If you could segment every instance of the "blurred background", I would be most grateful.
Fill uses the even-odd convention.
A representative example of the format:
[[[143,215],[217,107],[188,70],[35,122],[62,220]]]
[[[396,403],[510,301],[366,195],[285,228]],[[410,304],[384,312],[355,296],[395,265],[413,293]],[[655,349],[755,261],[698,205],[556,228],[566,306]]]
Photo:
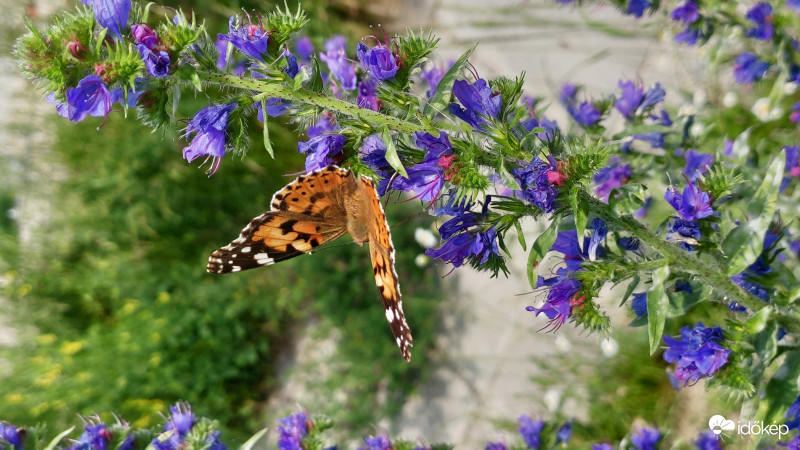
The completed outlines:
[[[272,161],[264,151],[258,123],[252,123],[253,144],[245,160],[227,158],[212,179],[180,157],[185,143],[179,136],[154,134],[121,114],[74,124],[61,119],[29,82],[21,79],[10,52],[26,14],[39,23],[74,3],[60,0],[1,1],[0,40],[0,239],[0,419],[19,424],[47,423],[52,431],[70,426],[78,414],[116,414],[137,426],[155,425],[174,401],[189,401],[196,413],[221,420],[225,442],[235,443],[299,408],[333,417],[340,442],[383,432],[408,439],[475,447],[516,433],[515,419],[522,413],[545,419],[575,419],[573,444],[621,439],[635,423],[669,427],[689,439],[705,429],[709,411],[725,413],[721,403],[696,386],[675,396],[659,354],[648,357],[646,330],[626,328],[633,314],[618,307],[620,290],[609,290],[606,303],[619,334],[609,337],[583,336],[566,325],[556,335],[538,331],[547,321],[523,310],[538,299],[526,281],[524,252],[514,244],[510,278],[494,279],[465,267],[453,271],[419,256],[425,251],[413,237],[417,229],[435,230],[433,220],[416,202],[387,204],[408,321],[416,339],[411,364],[404,363],[391,337],[372,279],[368,253],[345,238],[319,252],[264,269],[217,277],[204,272],[207,255],[233,238],[250,219],[266,209],[271,195],[304,166],[295,144],[304,135],[279,119],[268,123],[277,157]],[[379,23],[390,33],[429,28],[442,39],[437,57],[443,64],[479,42],[471,61],[482,78],[526,74],[526,93],[554,100],[562,82],[584,84],[591,95],[616,92],[618,79],[632,79],[650,85],[659,80],[668,92],[667,103],[678,107],[709,94],[679,90],[705,74],[694,49],[674,48],[670,37],[657,34],[656,19],[635,20],[609,8],[574,9],[543,1],[414,0],[306,0],[302,5],[312,19],[306,31],[318,49],[335,33],[347,37],[350,50]],[[198,0],[163,4],[196,11],[213,33],[226,32],[228,17],[244,10],[271,11],[274,1]],[[555,103],[546,114],[566,128],[566,113]],[[187,119],[209,100],[199,96],[184,106]],[[539,228],[532,222],[526,231],[533,237]]]

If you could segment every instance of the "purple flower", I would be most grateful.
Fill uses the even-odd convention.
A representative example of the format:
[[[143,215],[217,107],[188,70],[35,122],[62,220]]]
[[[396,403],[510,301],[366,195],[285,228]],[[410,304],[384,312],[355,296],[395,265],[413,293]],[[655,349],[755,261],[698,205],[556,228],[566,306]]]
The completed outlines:
[[[647,292],[642,292],[633,294],[633,298],[631,302],[631,307],[637,317],[642,317],[647,315]]]
[[[772,8],[770,4],[765,2],[760,2],[754,6],[747,12],[745,17],[755,25],[747,31],[746,36],[762,40],[770,40],[773,34],[772,15]]]
[[[414,134],[415,143],[417,147],[426,151],[424,159],[426,161],[436,160],[438,161],[441,156],[451,154],[452,152],[452,148],[447,134],[443,130],[437,138],[428,133],[416,132]]]
[[[437,198],[444,182],[444,171],[438,164],[438,160],[428,160],[406,169],[408,177],[398,176],[391,185],[392,189],[414,193],[415,197],[424,202],[432,202]]]
[[[366,68],[371,75],[378,80],[387,80],[393,78],[399,68],[397,64],[396,56],[392,52],[387,46],[380,43],[375,47],[371,48],[367,47],[362,41],[357,44],[357,56],[362,65]]]
[[[710,430],[704,432],[699,434],[694,442],[696,450],[721,450],[720,437]]]
[[[236,101],[222,105],[211,105],[198,111],[187,127],[186,134],[187,140],[191,133],[196,133],[190,145],[184,148],[183,156],[189,163],[198,157],[205,155],[206,159],[211,158],[213,162],[207,173],[211,175],[216,172],[221,160],[225,153],[229,114],[237,107]]]
[[[797,12],[800,12],[800,0],[787,0],[786,2],[786,6],[793,9]]]
[[[152,50],[158,47],[162,42],[155,31],[145,24],[136,24],[131,27],[131,32],[134,37],[134,39],[137,44],[144,44],[147,48]]]
[[[519,184],[522,189],[522,196],[526,201],[548,213],[554,210],[554,201],[558,194],[556,189],[551,183],[547,173],[558,172],[558,167],[554,160],[546,163],[537,156],[526,166],[513,169],[512,174]]]
[[[635,251],[639,249],[639,240],[634,237],[620,237],[617,241],[618,245],[625,251]]]
[[[146,69],[149,75],[156,77],[163,77],[169,73],[171,60],[169,54],[163,50],[155,50],[148,48],[143,42],[136,45],[141,57],[145,63]]]
[[[606,443],[601,443],[597,444],[593,444],[592,446],[592,450],[613,450],[613,448],[610,444]]]
[[[800,121],[800,102],[797,102],[792,105],[791,110],[792,111],[789,116],[790,121],[793,123],[799,123]]]
[[[111,439],[111,435],[103,423],[95,425],[91,423],[85,426],[84,431],[79,438],[70,448],[70,450],[106,450]]]
[[[92,6],[95,18],[100,25],[110,31],[117,40],[122,40],[122,33],[127,27],[127,23],[131,7],[131,0],[82,0],[83,4]]]
[[[698,240],[701,236],[700,227],[698,223],[692,220],[685,220],[675,217],[673,217],[669,225],[666,237],[669,242],[678,242],[680,247],[687,251],[693,251],[694,247],[699,244]]]
[[[301,412],[301,413],[294,414],[281,419],[277,420],[279,437],[278,442],[278,448],[281,450],[301,450],[303,437],[308,433],[309,427],[309,423],[307,415]]]
[[[800,434],[796,436],[789,442],[783,442],[779,441],[776,443],[780,446],[783,446],[788,448],[790,450],[799,450],[800,448]]]
[[[540,442],[540,434],[544,424],[542,420],[536,420],[536,421],[525,415],[521,415],[517,421],[520,425],[518,430],[522,437],[528,448],[534,449],[539,448]]]
[[[621,164],[619,159],[613,157],[609,162],[609,166],[601,169],[594,175],[593,180],[597,185],[595,188],[595,193],[603,202],[607,203],[610,192],[614,189],[621,187],[627,183],[630,179],[632,172],[630,164]]]
[[[685,153],[686,165],[683,173],[688,177],[689,181],[694,182],[702,175],[706,174],[708,171],[708,167],[714,162],[714,155],[712,154],[701,153],[693,149],[690,149]]]
[[[457,205],[451,205],[455,198],[451,196],[449,202],[448,213],[456,213],[454,217],[440,226],[439,231],[442,238],[445,242],[439,249],[426,249],[426,255],[451,263],[455,267],[460,267],[467,258],[476,266],[485,264],[490,258],[495,257],[501,258],[499,251],[496,228],[492,226],[487,229],[482,229],[483,221],[488,209],[488,205],[491,200],[488,196],[481,213],[469,211],[470,204],[462,202]]]
[[[664,335],[664,340],[668,347],[662,357],[669,363],[675,363],[675,369],[670,375],[678,385],[686,386],[697,382],[702,378],[711,376],[719,370],[726,363],[731,350],[724,348],[717,343],[724,338],[722,330],[718,327],[708,328],[704,327],[702,323],[697,323],[693,329],[687,326],[682,327],[680,331],[680,340]]]
[[[781,187],[782,192],[788,185],[790,181],[790,177],[800,177],[800,152],[797,145],[785,146],[784,148],[786,156],[785,172],[784,173],[789,175],[789,177],[784,177]]]
[[[326,62],[331,73],[341,84],[341,87],[346,90],[352,90],[356,89],[356,76],[355,67],[348,62],[345,48],[346,42],[344,37],[337,35],[325,42],[326,53],[320,53],[320,60]]]
[[[300,58],[300,60],[306,63],[310,61],[311,57],[314,53],[314,47],[309,37],[301,37],[296,43],[295,49],[297,54]]]
[[[164,431],[169,431],[174,430],[179,436],[184,437],[187,435],[192,428],[195,422],[195,417],[191,410],[190,404],[184,403],[179,403],[170,407],[171,414],[164,427]]]
[[[446,68],[433,64],[426,69],[422,69],[421,78],[427,82],[429,88],[426,92],[426,97],[431,98],[435,93],[439,83],[448,69],[444,69]]]
[[[682,22],[688,24],[696,22],[699,18],[699,11],[695,0],[686,0],[685,3],[677,7],[671,12],[670,16],[672,20]]]
[[[0,422],[0,443],[5,442],[10,445],[13,450],[18,450],[22,448],[22,436],[19,432],[17,428],[13,425],[9,423]]]
[[[791,429],[796,429],[800,430],[800,396],[798,396],[792,404],[787,410],[784,417],[788,420],[784,423]],[[0,432],[0,436],[3,434]]]
[[[541,117],[541,119],[531,118],[521,123],[528,131],[532,131],[536,126],[544,129],[545,133],[537,133],[538,138],[544,141],[552,141],[556,135],[560,130],[556,121],[550,120],[545,117]]]
[[[770,66],[770,64],[757,58],[754,54],[747,52],[743,52],[735,58],[736,64],[734,68],[734,78],[736,82],[742,84],[747,83],[751,83],[764,77]]]
[[[470,250],[473,239],[468,233],[460,233],[449,239],[438,249],[426,249],[425,254],[432,258],[438,258],[445,262],[452,264],[455,267],[459,267],[464,264],[465,259],[471,255]]]
[[[631,436],[631,442],[637,450],[655,450],[661,436],[659,431],[655,428],[643,427],[637,427],[637,431]]]
[[[254,26],[248,14],[248,26],[238,22],[237,18],[233,15],[229,20],[229,34],[219,34],[217,38],[230,42],[235,48],[248,57],[261,61],[268,48],[269,34],[265,32],[262,25]]]
[[[700,190],[694,183],[690,182],[685,186],[682,194],[679,194],[674,186],[670,185],[667,189],[664,198],[668,201],[684,220],[692,221],[704,218],[714,214],[711,204],[711,198],[707,192]]]
[[[701,38],[701,31],[699,27],[691,26],[675,35],[674,40],[677,42],[686,44],[690,46],[696,44],[697,40]]]
[[[372,77],[367,77],[358,83],[358,88],[357,103],[359,107],[369,109],[375,111],[379,111],[379,101],[376,88],[377,83]]]
[[[205,441],[206,447],[205,445],[204,450],[227,450],[227,447],[219,440],[221,435],[221,431],[213,431],[206,437]]]
[[[490,442],[486,444],[485,450],[506,450],[506,447],[504,443],[497,441],[499,442]]]
[[[556,443],[566,443],[571,436],[572,430],[572,422],[567,422],[560,427],[557,432],[556,439]]]
[[[291,106],[291,102],[287,100],[275,97],[273,97],[266,100],[265,104],[266,104],[267,115],[271,117],[277,117],[286,113]],[[257,121],[263,122],[264,120],[263,111],[261,102],[255,102],[252,106],[257,109]]]
[[[333,156],[340,154],[346,141],[346,137],[338,134],[321,134],[305,142],[298,142],[298,152],[308,155],[306,159],[305,166],[308,173],[328,166],[335,163]]]
[[[578,89],[574,84],[568,83],[564,83],[561,87],[559,93],[559,98],[562,104],[567,105],[573,104],[575,102]]]
[[[625,138],[620,146],[620,150],[624,153],[630,153],[630,148],[635,140],[638,140],[647,142],[654,148],[662,148],[664,144],[664,133],[655,131],[654,132],[634,134]]]
[[[386,155],[386,147],[380,135],[378,134],[374,134],[367,137],[359,151],[359,156],[362,161],[374,170],[379,171],[385,170],[390,166],[385,157]]]
[[[366,448],[359,448],[359,450],[391,450],[391,444],[389,439],[385,436],[378,436],[374,437],[366,438],[365,440]]]
[[[647,0],[629,0],[629,2],[626,10],[626,14],[641,18],[643,14],[645,9],[649,8],[653,4]]]
[[[731,277],[731,279],[748,292],[766,302],[769,301],[770,292],[756,281],[769,274],[773,271],[766,262],[773,259],[776,250],[775,245],[782,234],[767,229],[762,246],[762,252],[753,263],[748,266],[744,271]],[[743,312],[744,308],[737,304],[733,304],[728,306],[734,310]]]
[[[634,116],[643,114],[652,107],[663,101],[665,92],[659,83],[645,92],[643,87],[638,86],[632,81],[627,81],[619,80],[618,85],[621,89],[621,93],[619,97],[615,102],[614,107],[628,119],[632,119]]]
[[[99,75],[89,75],[79,81],[76,87],[67,88],[66,93],[66,108],[59,111],[60,114],[64,110],[67,118],[71,121],[81,121],[88,115],[95,117],[104,117],[111,111],[111,107],[115,100],[115,96],[116,92],[112,93],[108,88]]]
[[[464,80],[455,80],[453,87],[453,93],[461,105],[455,104],[451,104],[449,108],[450,113],[455,115],[469,124],[474,128],[481,131],[485,131],[484,126],[487,118],[497,118],[502,104],[502,98],[500,94],[494,94],[484,79],[478,79],[475,83],[471,84]]]
[[[308,128],[306,133],[309,138],[313,138],[325,133],[328,133],[339,129],[340,128],[327,117],[322,117],[316,124]]]
[[[590,102],[584,101],[577,106],[573,105],[568,106],[567,110],[571,117],[581,126],[589,128],[594,127],[599,122],[602,117],[602,113]]]

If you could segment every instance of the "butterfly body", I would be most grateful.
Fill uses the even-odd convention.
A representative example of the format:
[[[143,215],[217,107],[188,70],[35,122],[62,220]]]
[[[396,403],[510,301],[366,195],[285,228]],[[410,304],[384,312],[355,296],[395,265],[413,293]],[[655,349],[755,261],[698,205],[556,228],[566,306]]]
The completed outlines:
[[[410,361],[410,350],[413,340],[404,316],[398,278],[394,268],[394,250],[388,225],[374,182],[369,177],[357,177],[350,171],[334,166],[329,166],[298,178],[273,195],[269,211],[254,218],[230,244],[215,251],[209,258],[207,270],[212,273],[231,273],[272,264],[309,252],[348,233],[359,246],[368,243],[376,282],[391,330],[404,358]]]

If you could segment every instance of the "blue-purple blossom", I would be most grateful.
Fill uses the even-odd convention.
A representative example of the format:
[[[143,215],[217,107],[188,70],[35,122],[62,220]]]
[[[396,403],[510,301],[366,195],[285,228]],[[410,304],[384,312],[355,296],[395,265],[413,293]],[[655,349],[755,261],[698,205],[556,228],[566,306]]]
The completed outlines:
[[[185,134],[188,140],[190,134],[196,133],[189,146],[185,147],[183,151],[183,156],[189,163],[201,156],[212,159],[212,164],[208,171],[209,175],[215,173],[225,152],[226,146],[228,122],[230,114],[237,106],[236,101],[221,105],[211,105],[200,110],[188,124]]]
[[[359,156],[361,160],[371,168],[377,171],[383,170],[390,166],[386,158],[386,147],[380,134],[374,134],[365,138],[362,146],[359,150]]]
[[[711,430],[708,430],[699,434],[694,442],[696,450],[721,450],[720,437]]]
[[[798,396],[792,404],[787,410],[784,417],[788,420],[784,423],[791,429],[796,429],[800,430],[800,396]]]
[[[690,148],[684,155],[686,161],[686,165],[683,173],[687,177],[689,181],[693,182],[697,180],[701,175],[705,175],[708,171],[708,167],[714,162],[714,155],[712,154],[702,153]]]
[[[396,57],[391,50],[387,46],[380,43],[375,47],[369,48],[362,42],[357,43],[357,56],[362,65],[366,68],[371,75],[378,80],[387,80],[393,78],[399,68]]]
[[[631,302],[631,307],[637,317],[642,317],[647,315],[647,292],[641,292],[639,293],[634,293],[633,298]]]
[[[701,33],[701,29],[696,26],[691,26],[675,35],[674,40],[679,43],[683,43],[691,46],[695,44],[700,37],[705,37],[705,35]]]
[[[146,69],[149,75],[156,77],[163,77],[169,73],[171,60],[169,54],[163,50],[154,50],[149,48],[144,44],[141,43],[136,45],[138,51],[145,64]]]
[[[679,214],[681,218],[688,221],[692,221],[708,217],[714,214],[711,204],[712,200],[707,192],[703,191],[694,183],[690,182],[684,188],[682,194],[679,194],[677,190],[674,186],[670,185],[667,189],[664,197],[673,207]]]
[[[575,102],[578,89],[576,85],[569,83],[564,83],[561,87],[559,91],[559,98],[562,104],[569,105]]]
[[[311,57],[314,53],[314,47],[309,37],[302,37],[296,42],[295,49],[297,54],[302,62],[306,63],[310,62]]]
[[[454,103],[450,105],[449,111],[472,126],[474,128],[481,131],[485,131],[484,127],[487,118],[497,118],[499,114],[502,101],[502,96],[493,92],[485,80],[479,78],[475,83],[471,84],[464,80],[455,80],[452,91],[462,106]]]
[[[759,283],[759,279],[773,272],[767,261],[774,257],[776,250],[775,245],[780,238],[781,234],[768,229],[764,237],[764,241],[762,245],[762,251],[753,263],[746,268],[742,272],[731,277],[731,279],[741,287],[753,295],[766,302],[769,301],[770,293],[766,288]],[[732,303],[729,308],[736,311],[743,312],[745,309],[738,304]]]
[[[11,446],[12,450],[18,450],[22,448],[22,436],[16,427],[10,423],[0,422],[0,445],[4,442]]]
[[[787,0],[786,2],[786,6],[792,9],[796,12],[800,12],[800,0]]]
[[[483,219],[488,211],[490,200],[488,196],[481,213],[469,211],[470,204],[462,202],[457,205],[451,205],[455,197],[451,196],[449,202],[450,206],[447,212],[455,214],[455,216],[440,226],[439,231],[444,243],[440,248],[426,250],[426,255],[450,263],[455,267],[461,267],[467,258],[477,265],[483,265],[492,257],[500,257],[497,232],[494,226],[482,230]]]
[[[623,186],[629,181],[632,174],[632,170],[630,164],[622,164],[618,158],[612,158],[609,162],[609,166],[603,168],[598,171],[593,178],[594,183],[596,183],[595,192],[598,197],[604,202],[608,203],[608,197],[612,190]]]
[[[522,196],[526,201],[548,213],[552,212],[555,209],[554,202],[558,192],[550,181],[549,173],[554,172],[558,173],[558,165],[553,161],[544,162],[537,156],[526,166],[513,169],[512,174],[519,184],[522,190]]]
[[[315,170],[321,169],[335,163],[334,156],[339,155],[346,141],[346,137],[338,134],[322,134],[313,138],[306,142],[298,142],[298,153],[308,154],[305,162],[306,172],[311,172]]]
[[[540,435],[544,424],[542,420],[534,420],[526,415],[521,415],[517,420],[520,426],[518,430],[522,437],[527,447],[528,448],[535,449],[539,448],[540,442]]]
[[[377,82],[372,77],[367,77],[358,83],[357,103],[359,107],[373,110],[374,111],[378,111],[380,107],[379,100],[377,96]]]
[[[800,434],[796,436],[791,440],[787,442],[778,441],[777,444],[780,446],[787,447],[788,450],[800,450]]]
[[[800,151],[797,145],[793,145],[784,147],[786,161],[784,174],[789,176],[784,176],[782,183],[780,188],[781,192],[788,187],[792,177],[796,178],[800,176]]]
[[[118,40],[122,40],[122,33],[127,27],[127,23],[131,7],[131,0],[82,0],[83,4],[92,6],[95,18],[100,25],[109,30],[114,37]]]
[[[556,437],[556,443],[566,443],[571,436],[572,430],[572,422],[567,422],[560,427],[557,432]]]
[[[575,121],[575,122],[584,127],[590,128],[596,126],[602,117],[602,113],[591,103],[587,101],[583,101],[578,106],[572,105],[568,106],[567,110],[570,115]]]
[[[78,82],[77,87],[70,87],[66,89],[66,103],[58,104],[53,93],[47,100],[55,104],[59,115],[73,121],[82,121],[87,115],[95,117],[105,117],[111,110],[112,105],[117,101],[122,101],[123,93],[121,88],[110,91],[99,75],[94,74],[87,76]],[[136,96],[130,95],[129,100],[135,100]]]
[[[644,141],[650,144],[651,147],[656,148],[662,148],[664,144],[664,133],[654,131],[654,132],[634,134],[623,139],[623,141],[620,146],[620,151],[624,153],[629,153],[632,145],[635,140]]]
[[[747,30],[746,36],[762,40],[767,40],[771,39],[773,34],[772,15],[772,6],[766,2],[760,2],[752,7],[746,14],[746,19],[753,23],[754,26]]]
[[[309,423],[307,415],[303,412],[291,415],[284,418],[277,420],[278,426],[278,448],[281,450],[301,450],[303,437],[309,432]]]
[[[658,429],[647,427],[637,427],[637,431],[631,435],[631,442],[637,450],[656,450],[658,442],[660,441],[661,436]]]
[[[639,249],[639,241],[637,238],[630,236],[620,237],[617,241],[618,245],[624,250],[629,251],[635,251]]]
[[[641,18],[643,14],[645,9],[649,8],[653,4],[648,0],[630,0],[626,9],[626,14],[631,15],[638,18]]]
[[[391,443],[388,437],[384,436],[377,436],[373,437],[365,438],[366,448],[359,448],[359,450],[391,450]]]
[[[490,442],[486,444],[485,450],[506,450],[506,447],[504,443],[498,441],[496,442]]]
[[[205,445],[204,450],[227,450],[227,447],[220,441],[221,431],[213,431],[206,437],[205,441],[206,447]],[[124,450],[122,449],[116,449],[119,450]]]
[[[541,132],[536,134],[538,138],[544,141],[552,141],[556,135],[560,132],[557,122],[544,117],[539,118],[541,119],[532,118],[521,122],[522,126],[529,131],[531,131],[537,127],[543,128],[545,132]]]
[[[688,24],[695,22],[699,19],[699,11],[695,0],[686,0],[683,4],[675,8],[670,14],[671,20],[678,21]]]
[[[356,76],[355,67],[348,62],[345,46],[346,42],[345,38],[336,34],[335,36],[325,42],[325,46],[326,52],[320,54],[320,59],[325,62],[334,78],[339,81],[343,89],[348,90],[352,90],[356,89]]]
[[[418,132],[414,134],[416,146],[426,151],[423,162],[406,169],[408,177],[400,176],[396,177],[391,185],[391,189],[414,193],[415,197],[425,202],[432,202],[437,198],[443,186],[445,177],[444,163],[446,162],[444,156],[452,153],[451,145],[447,134],[442,131],[438,137],[425,133]]]
[[[338,125],[332,122],[329,117],[323,117],[314,125],[309,127],[306,132],[308,138],[313,138],[325,133],[329,133],[339,129]]]
[[[593,449],[591,450],[613,450],[613,448],[610,444],[606,443],[600,443],[598,444],[593,444],[591,448]]]
[[[669,363],[675,363],[675,367],[670,376],[677,386],[694,384],[702,378],[712,376],[726,364],[731,350],[723,347],[718,343],[725,338],[720,327],[705,328],[702,323],[698,323],[692,328],[685,326],[680,329],[680,341],[670,336],[664,336],[664,340],[668,347],[662,357]]]
[[[229,34],[219,34],[217,38],[230,42],[235,48],[248,57],[261,61],[268,50],[269,35],[260,24],[259,26],[254,25],[248,15],[248,24],[239,23],[236,17],[232,16],[229,20]]]
[[[191,410],[190,404],[185,403],[179,403],[170,407],[171,414],[164,427],[164,431],[169,431],[173,430],[182,437],[185,437],[193,427],[195,422],[195,417]]]
[[[652,107],[663,101],[665,94],[664,89],[657,83],[645,92],[643,87],[637,86],[633,81],[627,80],[628,81],[619,80],[618,85],[621,89],[621,94],[616,100],[614,106],[622,115],[628,119],[632,119],[634,116],[642,114]]]
[[[426,92],[426,97],[431,98],[435,93],[439,83],[443,77],[446,72],[445,68],[435,64],[430,64],[427,69],[422,69],[421,78],[426,81],[428,85],[428,89]]]
[[[699,240],[701,236],[700,227],[698,223],[692,220],[685,220],[677,217],[673,217],[668,225],[668,230],[666,236],[667,240],[671,242],[678,242],[680,247],[681,248],[687,251],[693,251],[695,246],[699,244]]]
[[[751,83],[764,77],[771,64],[761,60],[754,54],[747,52],[743,52],[735,58],[734,75],[735,81],[740,84]]]
[[[417,147],[426,151],[424,159],[426,161],[436,160],[438,161],[441,156],[451,154],[452,152],[452,148],[448,136],[445,132],[441,131],[438,137],[437,137],[425,132],[415,132],[414,137],[415,143]]]
[[[111,435],[103,423],[95,424],[90,423],[85,426],[84,431],[76,442],[68,448],[71,450],[104,450],[108,449],[111,439]]]
[[[277,117],[286,113],[291,106],[291,102],[287,100],[275,97],[271,97],[265,101],[267,113],[268,116],[273,117]],[[262,104],[260,101],[253,104],[252,106],[257,109],[257,120],[263,123],[264,119]]]
[[[136,43],[144,44],[148,49],[154,49],[160,45],[161,41],[156,32],[147,25],[145,24],[134,24],[130,29]]]

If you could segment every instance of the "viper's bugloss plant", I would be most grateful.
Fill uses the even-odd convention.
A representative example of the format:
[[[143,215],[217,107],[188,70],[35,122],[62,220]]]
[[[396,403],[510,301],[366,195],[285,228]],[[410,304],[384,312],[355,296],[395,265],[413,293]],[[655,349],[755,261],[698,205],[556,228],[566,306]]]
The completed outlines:
[[[300,34],[308,19],[300,8],[250,13],[230,18],[228,32],[213,36],[195,16],[175,11],[154,21],[149,6],[120,0],[87,2],[75,12],[60,14],[44,32],[28,23],[29,33],[19,39],[14,51],[23,73],[37,84],[59,114],[75,122],[109,115],[117,103],[154,129],[181,129],[190,143],[182,153],[187,162],[203,156],[209,163],[208,175],[225,176],[224,160],[246,155],[248,116],[257,115],[263,126],[265,147],[272,155],[267,118],[284,115],[309,137],[297,147],[306,157],[306,172],[335,164],[377,179],[381,195],[403,194],[440,218],[441,245],[425,253],[457,268],[467,263],[479,270],[508,273],[511,236],[528,252],[527,274],[534,292],[546,294],[527,310],[547,318],[544,328],[556,329],[567,322],[605,334],[612,325],[597,295],[605,285],[628,284],[619,304],[631,302],[636,324],[646,326],[651,354],[662,351],[678,388],[705,379],[744,404],[750,420],[781,421],[798,393],[800,318],[800,292],[797,124],[800,99],[800,55],[797,50],[798,2],[761,2],[741,9],[735,2],[685,0],[663,5],[679,44],[711,46],[710,57],[742,96],[741,102],[675,111],[664,105],[668,93],[658,84],[619,80],[617,94],[593,95],[580,86],[565,82],[558,96],[572,123],[559,125],[543,116],[542,101],[523,96],[524,77],[485,79],[468,63],[473,47],[448,66],[430,59],[438,40],[427,33],[367,37],[354,46],[339,35],[329,38],[320,52]],[[314,426],[295,416],[280,425],[285,446],[305,444]],[[157,447],[184,438],[191,412],[172,411],[172,426],[153,441]],[[176,115],[181,92],[202,92],[210,101],[191,118]],[[660,7],[662,2],[612,0],[624,13],[637,18]],[[664,438],[657,429],[640,428],[629,439],[636,448],[654,448]],[[664,334],[686,323],[687,314],[712,326],[681,327],[679,340]],[[535,441],[535,422],[521,420],[521,432],[528,446]],[[532,233],[521,226],[528,218],[541,222],[545,231]],[[368,448],[383,447],[389,439],[381,435],[364,441]],[[94,427],[85,439],[105,436]],[[621,115],[623,126],[613,127],[613,115]],[[565,441],[571,427],[554,434]],[[13,433],[4,427],[10,446]]]

